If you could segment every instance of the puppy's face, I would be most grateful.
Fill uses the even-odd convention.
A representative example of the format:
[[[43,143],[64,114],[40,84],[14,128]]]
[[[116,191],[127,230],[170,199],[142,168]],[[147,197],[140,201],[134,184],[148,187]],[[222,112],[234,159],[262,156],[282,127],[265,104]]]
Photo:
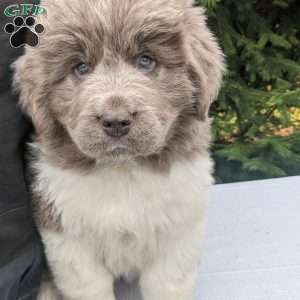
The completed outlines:
[[[61,143],[67,143],[83,156],[98,161],[133,159],[137,157],[145,157],[162,152],[178,132],[178,126],[184,126],[181,120],[186,120],[186,126],[192,122],[205,122],[209,104],[214,97],[221,81],[222,65],[222,58],[217,46],[204,24],[202,15],[196,15],[187,0],[145,0],[141,1],[129,0],[89,0],[85,1],[75,0],[70,1],[57,0],[43,3],[49,13],[39,21],[45,25],[46,30],[37,49],[29,50],[16,65],[16,81],[21,93],[23,104],[31,116],[39,134],[47,139],[60,136]],[[50,137],[49,131],[56,133]]]
[[[185,71],[185,61],[181,28],[182,17],[179,11],[172,11],[172,16],[168,17],[168,8],[157,6],[150,16],[145,18],[145,9],[143,5],[128,1],[127,6],[122,2],[107,1],[107,6],[96,5],[96,1],[90,3],[88,16],[95,20],[89,23],[75,16],[67,22],[68,29],[62,27],[54,26],[54,30],[64,35],[63,40],[68,40],[63,47],[65,52],[61,57],[57,57],[55,62],[57,77],[61,77],[61,81],[57,84],[49,99],[51,108],[56,118],[66,129],[76,146],[87,156],[98,160],[121,159],[140,156],[144,157],[158,152],[167,144],[168,134],[181,112],[188,107],[192,108],[192,86]],[[49,50],[49,57],[56,55],[60,49],[53,46]],[[73,26],[78,22],[81,32],[77,32]],[[92,31],[99,31],[91,36]]]

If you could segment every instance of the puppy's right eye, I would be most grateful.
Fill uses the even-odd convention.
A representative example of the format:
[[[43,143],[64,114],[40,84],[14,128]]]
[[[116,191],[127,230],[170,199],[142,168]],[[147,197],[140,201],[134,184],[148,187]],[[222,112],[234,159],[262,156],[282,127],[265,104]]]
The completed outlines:
[[[76,66],[75,66],[74,70],[74,74],[79,78],[81,78],[88,74],[90,71],[90,66],[88,64],[84,63],[81,63]]]

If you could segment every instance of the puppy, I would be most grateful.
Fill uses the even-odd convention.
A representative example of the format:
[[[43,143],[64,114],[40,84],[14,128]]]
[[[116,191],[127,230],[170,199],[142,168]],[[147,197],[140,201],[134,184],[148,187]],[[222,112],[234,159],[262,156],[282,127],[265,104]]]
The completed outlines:
[[[34,175],[32,189],[35,220],[41,235],[56,292],[68,300],[114,300],[113,281],[121,277],[128,280],[138,278],[144,300],[191,300],[196,279],[205,223],[205,211],[208,189],[212,182],[212,165],[209,154],[210,135],[209,106],[218,93],[224,68],[222,53],[206,25],[203,9],[192,7],[192,2],[188,0],[49,0],[41,3],[47,10],[47,15],[39,17],[39,22],[45,26],[38,48],[27,48],[25,54],[15,64],[15,86],[20,95],[20,102],[24,110],[31,118],[36,131],[31,164]]]

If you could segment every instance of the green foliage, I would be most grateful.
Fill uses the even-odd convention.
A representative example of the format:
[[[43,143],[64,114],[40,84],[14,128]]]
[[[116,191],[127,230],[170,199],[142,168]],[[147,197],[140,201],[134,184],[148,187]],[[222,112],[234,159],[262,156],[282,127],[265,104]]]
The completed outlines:
[[[218,37],[225,52],[228,68],[228,73],[219,98],[213,106],[215,145],[213,151],[216,163],[216,176],[218,182],[226,182],[266,178],[300,174],[300,35],[300,5],[299,0],[250,0],[246,1],[228,0],[198,0],[197,4],[208,8],[209,24]]]

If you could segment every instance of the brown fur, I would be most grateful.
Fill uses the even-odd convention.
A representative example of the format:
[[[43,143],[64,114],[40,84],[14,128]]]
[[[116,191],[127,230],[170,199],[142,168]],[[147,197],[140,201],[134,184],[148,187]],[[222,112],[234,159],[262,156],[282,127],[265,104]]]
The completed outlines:
[[[36,224],[38,228],[47,228],[57,232],[61,232],[63,229],[61,223],[60,216],[57,212],[53,204],[46,201],[42,201],[42,196],[38,193],[34,192],[33,194],[32,201],[32,206],[34,219]]]
[[[191,1],[185,0],[59,0],[49,0],[42,3],[48,9],[48,15],[38,20],[46,27],[46,32],[42,35],[39,47],[34,49],[26,49],[26,54],[15,63],[15,85],[20,94],[20,102],[24,109],[32,119],[37,133],[37,140],[45,157],[54,163],[66,168],[75,168],[86,171],[95,166],[96,161],[119,163],[124,160],[133,159],[152,166],[158,171],[167,170],[174,159],[190,159],[197,153],[208,156],[207,150],[210,143],[210,122],[208,116],[208,110],[220,87],[224,68],[222,54],[213,36],[206,27],[203,9],[192,7]],[[96,117],[110,111],[135,113],[134,125],[128,136],[122,138],[122,145],[126,147],[126,152],[121,154],[112,148],[115,141],[105,135]],[[133,61],[138,54],[145,50],[150,51],[158,61],[158,67],[150,74],[144,74],[134,66]],[[92,72],[84,79],[80,80],[72,74],[72,68],[81,61],[88,62],[92,68]]]

